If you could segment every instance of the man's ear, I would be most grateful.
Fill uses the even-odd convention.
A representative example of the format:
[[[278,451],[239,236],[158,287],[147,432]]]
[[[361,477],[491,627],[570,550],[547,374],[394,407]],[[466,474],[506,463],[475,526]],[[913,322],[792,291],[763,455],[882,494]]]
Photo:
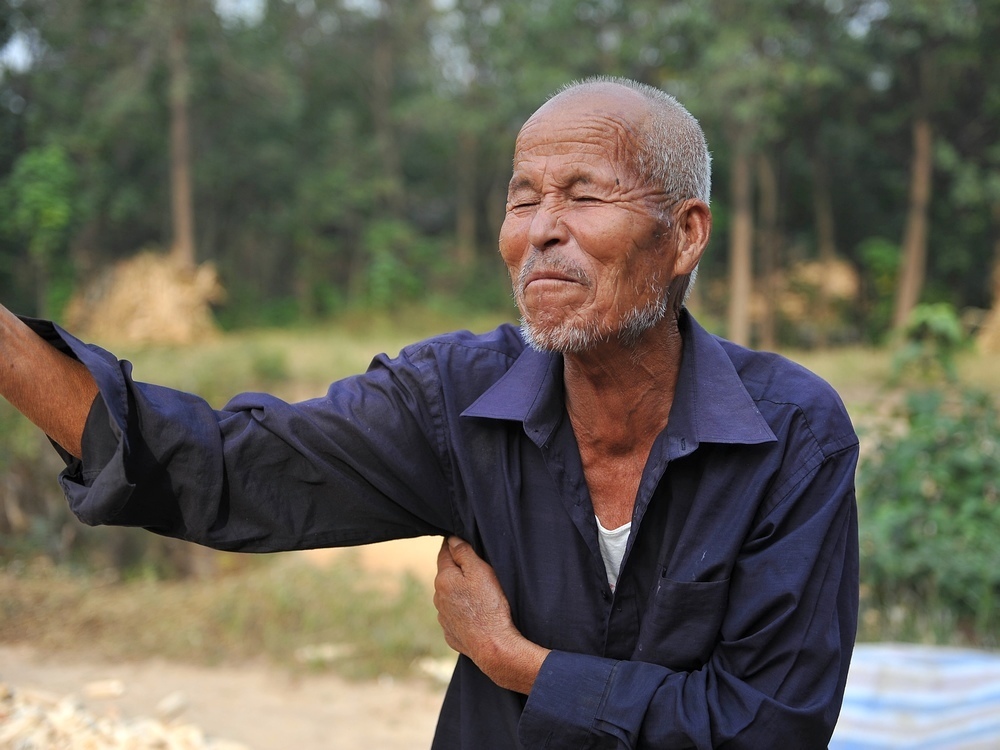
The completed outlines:
[[[709,206],[703,201],[696,199],[690,199],[682,203],[677,213],[677,244],[674,271],[674,276],[689,275],[697,267],[710,238],[712,223],[712,216]]]

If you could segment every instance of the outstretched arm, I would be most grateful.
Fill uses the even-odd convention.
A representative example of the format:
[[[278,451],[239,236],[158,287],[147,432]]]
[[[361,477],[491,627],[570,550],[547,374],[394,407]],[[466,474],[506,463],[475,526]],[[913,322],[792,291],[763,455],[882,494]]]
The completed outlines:
[[[70,454],[80,457],[83,430],[91,407],[98,392],[94,379],[82,364],[51,346],[32,331],[7,309],[0,304],[0,394]]]
[[[470,544],[456,537],[449,537],[444,541],[438,556],[438,571],[435,581],[434,603],[439,613],[438,618],[449,646],[468,657],[498,686],[523,694],[529,693],[549,650],[530,642],[517,630],[512,621],[509,604],[491,567],[477,555]]]

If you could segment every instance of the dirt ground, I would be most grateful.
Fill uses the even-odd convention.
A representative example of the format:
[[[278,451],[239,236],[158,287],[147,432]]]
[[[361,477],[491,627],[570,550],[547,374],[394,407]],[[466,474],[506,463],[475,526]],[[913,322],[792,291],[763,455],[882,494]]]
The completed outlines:
[[[60,696],[73,695],[94,716],[157,717],[166,707],[172,710],[173,721],[198,725],[207,736],[239,742],[251,750],[354,750],[362,747],[383,750],[416,750],[429,747],[445,688],[429,679],[395,680],[386,678],[366,683],[349,682],[332,675],[292,676],[286,671],[260,664],[207,668],[156,661],[108,664],[90,660],[85,653],[46,655],[30,648],[0,646],[0,681],[20,690],[40,690]],[[365,547],[359,559],[369,568],[393,576],[406,569],[430,583],[440,540],[422,539]],[[315,554],[320,559],[333,553]]]

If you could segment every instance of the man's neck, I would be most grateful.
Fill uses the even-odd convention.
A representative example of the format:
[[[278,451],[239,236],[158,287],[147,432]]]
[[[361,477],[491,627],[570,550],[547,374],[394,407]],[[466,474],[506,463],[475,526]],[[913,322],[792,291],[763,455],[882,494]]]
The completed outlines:
[[[646,333],[635,346],[627,347],[618,342],[609,342],[583,354],[569,354],[564,357],[564,376],[567,408],[578,441],[610,455],[624,455],[639,449],[647,451],[656,437],[666,425],[676,386],[682,351],[682,342],[676,319],[670,318]]]

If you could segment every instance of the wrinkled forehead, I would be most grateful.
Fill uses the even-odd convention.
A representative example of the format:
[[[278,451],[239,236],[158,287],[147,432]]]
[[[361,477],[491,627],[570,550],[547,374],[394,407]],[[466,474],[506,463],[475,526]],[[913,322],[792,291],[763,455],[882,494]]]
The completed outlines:
[[[647,111],[644,101],[632,92],[568,92],[549,101],[533,114],[521,129],[516,142],[514,160],[516,169],[518,162],[545,156],[562,156],[578,154],[600,157],[620,166],[633,166],[636,157]]]

